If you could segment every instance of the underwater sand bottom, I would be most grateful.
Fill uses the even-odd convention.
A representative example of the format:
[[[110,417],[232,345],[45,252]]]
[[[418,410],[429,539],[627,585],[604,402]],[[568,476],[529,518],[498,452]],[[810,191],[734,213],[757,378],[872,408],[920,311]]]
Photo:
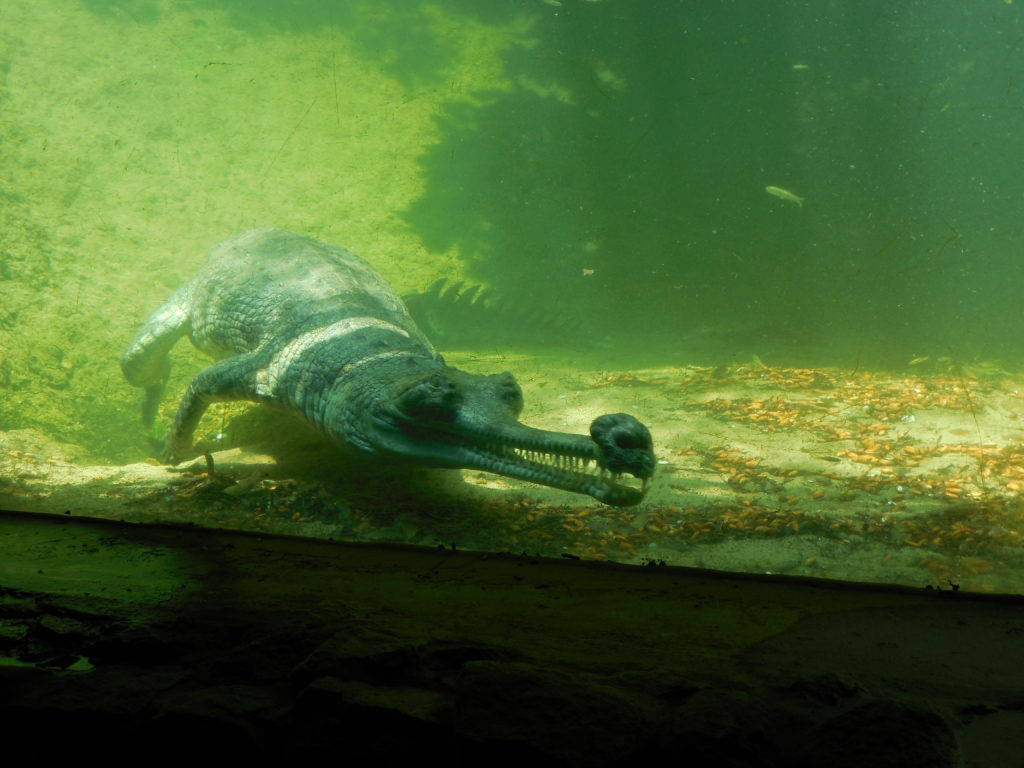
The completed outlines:
[[[345,461],[313,446],[304,460],[283,464],[241,445],[212,452],[213,473],[203,458],[174,469],[147,462],[120,466],[81,466],[74,461],[75,450],[31,429],[0,433],[0,507],[20,510],[89,515],[133,521],[176,522],[346,540],[382,541],[601,560],[787,574],[994,592],[1024,592],[1024,445],[1024,380],[997,370],[916,372],[912,375],[750,365],[657,368],[626,373],[544,368],[533,374],[525,361],[518,372],[526,395],[524,421],[538,427],[581,432],[600,413],[628,410],[651,427],[660,466],[647,500],[633,508],[611,508],[584,497],[470,471],[406,473],[388,468],[347,477]],[[473,366],[450,355],[455,365]]]

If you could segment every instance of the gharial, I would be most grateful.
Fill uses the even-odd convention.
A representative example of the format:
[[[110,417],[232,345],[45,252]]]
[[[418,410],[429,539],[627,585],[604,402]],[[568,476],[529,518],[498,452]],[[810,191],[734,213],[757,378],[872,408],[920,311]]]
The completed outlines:
[[[523,407],[523,394],[511,372],[479,376],[448,366],[416,325],[399,296],[368,263],[344,249],[301,235],[271,228],[247,230],[215,247],[194,278],[180,289],[146,322],[120,360],[128,382],[145,390],[142,421],[151,426],[168,379],[170,348],[187,333],[196,347],[219,360],[193,378],[178,409],[162,457],[176,464],[189,454],[195,429],[210,402],[247,399],[297,412],[333,439],[373,456],[437,467],[475,469],[585,494],[612,505],[634,505],[644,498],[655,464],[650,431],[633,416],[621,413],[601,415],[590,424],[590,436],[535,429],[517,421]]]

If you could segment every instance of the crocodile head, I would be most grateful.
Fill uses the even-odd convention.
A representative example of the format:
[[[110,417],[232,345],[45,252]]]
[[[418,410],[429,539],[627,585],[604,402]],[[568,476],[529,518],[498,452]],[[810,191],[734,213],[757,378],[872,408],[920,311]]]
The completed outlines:
[[[475,469],[588,495],[608,504],[626,506],[642,501],[655,466],[651,435],[646,427],[629,414],[609,414],[598,417],[590,426],[590,436],[535,429],[517,421],[523,407],[522,391],[512,374],[476,375],[443,365],[427,372],[390,379],[383,399],[375,397],[372,406],[363,409],[358,430],[348,430],[348,439],[368,452],[437,467]]]

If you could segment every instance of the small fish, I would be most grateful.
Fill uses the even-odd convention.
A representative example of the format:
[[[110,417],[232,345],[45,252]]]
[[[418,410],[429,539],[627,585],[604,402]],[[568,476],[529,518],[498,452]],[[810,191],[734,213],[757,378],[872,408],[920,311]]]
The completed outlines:
[[[928,356],[923,356],[919,357],[912,358],[908,363],[908,365],[913,366],[921,365],[929,360],[931,358]]]
[[[805,198],[796,195],[792,192],[783,188],[775,186],[767,186],[765,189],[766,192],[780,199],[796,203],[801,209]]]
[[[809,65],[805,64],[793,64],[792,67],[793,70],[804,70],[809,69]]]

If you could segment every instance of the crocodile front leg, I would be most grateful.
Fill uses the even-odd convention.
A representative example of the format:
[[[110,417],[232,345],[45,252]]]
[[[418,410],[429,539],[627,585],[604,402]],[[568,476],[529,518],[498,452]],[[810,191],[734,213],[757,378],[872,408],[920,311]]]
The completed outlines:
[[[176,414],[162,457],[166,463],[176,464],[188,457],[192,446],[193,435],[198,424],[210,404],[214,402],[246,400],[270,404],[274,399],[257,392],[256,380],[262,356],[254,353],[236,355],[216,363],[199,373],[189,385]]]
[[[121,358],[121,366],[124,376],[132,385],[144,388],[145,396],[142,407],[142,420],[145,427],[151,427],[155,419],[170,371],[169,352],[179,339],[189,331],[189,314],[187,308],[191,299],[192,285],[188,284],[180,289],[148,319]]]

